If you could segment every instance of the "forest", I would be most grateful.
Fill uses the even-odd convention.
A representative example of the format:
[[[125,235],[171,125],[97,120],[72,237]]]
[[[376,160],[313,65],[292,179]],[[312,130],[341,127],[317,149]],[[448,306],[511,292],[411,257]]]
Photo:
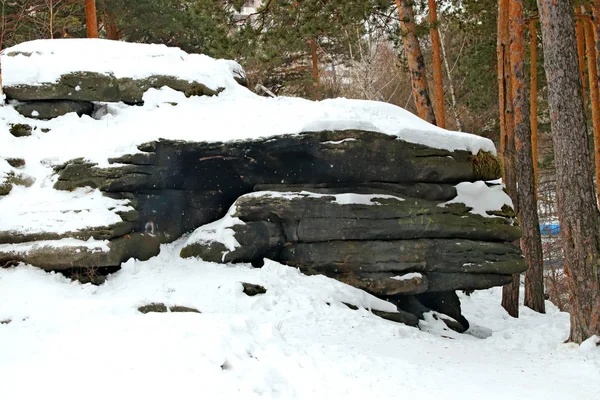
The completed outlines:
[[[571,314],[570,340],[579,343],[593,335],[600,335],[600,215],[597,208],[600,189],[600,96],[599,87],[600,51],[600,0],[353,0],[339,1],[317,0],[1,0],[0,44],[2,49],[33,39],[98,38],[141,43],[160,43],[194,53],[236,60],[246,69],[248,88],[264,96],[290,96],[321,100],[340,97],[380,101],[403,107],[427,121],[445,129],[473,133],[493,140],[503,164],[503,181],[517,211],[523,234],[520,245],[529,267],[524,277],[525,306],[543,314],[545,298]],[[503,288],[502,306],[513,316],[518,318],[519,277]]]

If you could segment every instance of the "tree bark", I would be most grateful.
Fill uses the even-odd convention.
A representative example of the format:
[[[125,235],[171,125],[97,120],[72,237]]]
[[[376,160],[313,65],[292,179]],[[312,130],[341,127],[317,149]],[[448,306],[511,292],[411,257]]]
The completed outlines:
[[[582,96],[584,103],[584,110],[585,108],[586,91],[585,56],[585,41],[584,22],[580,17],[576,23],[576,34],[578,55],[578,59],[580,71],[581,80],[582,84]]]
[[[87,38],[98,38],[98,27],[97,22],[96,7],[95,0],[85,0],[86,25],[87,31]]]
[[[585,41],[588,64],[588,73],[590,89],[590,100],[592,112],[593,128],[594,137],[596,184],[596,192],[600,197],[600,97],[598,77],[597,60],[594,37],[594,24],[590,21],[585,21]]]
[[[503,160],[504,174],[503,179],[508,193],[511,198],[516,209],[518,212],[518,202],[516,189],[514,124],[512,110],[512,98],[510,66],[509,19],[509,0],[498,0],[498,40],[497,44],[498,66],[500,116],[501,138],[500,152]],[[514,274],[512,283],[504,286],[502,293],[502,305],[511,316],[518,317],[519,311],[519,297],[520,275]]]
[[[600,218],[595,198],[591,155],[588,148],[580,78],[577,62],[575,26],[571,1],[537,0],[540,17],[548,90],[549,106],[557,175],[557,200],[565,267],[570,295],[571,319],[570,341],[581,342],[595,334],[600,335],[600,233],[598,229]]]
[[[529,20],[530,46],[530,111],[531,141],[534,176],[534,193],[537,199],[538,177],[538,94],[537,58],[537,39],[536,24],[534,19]]]
[[[121,36],[113,14],[107,11],[104,14],[104,23],[107,39],[112,40],[120,40]]]
[[[430,33],[432,44],[433,74],[435,116],[438,127],[446,128],[446,121],[444,103],[443,74],[442,65],[441,44],[440,37],[437,25],[437,11],[436,0],[428,0],[430,23]]]
[[[597,59],[596,58],[597,66],[597,71],[600,71],[600,0],[595,0],[593,7],[593,18],[595,30],[595,43]]]
[[[512,0],[509,7],[510,23],[510,52],[514,124],[515,132],[516,163],[517,171],[519,220],[522,228],[521,248],[528,264],[528,268],[525,275],[525,292],[524,305],[540,313],[545,313],[541,239],[538,219],[534,172],[532,153],[529,101],[525,79],[525,22],[523,16],[523,0]]]
[[[412,91],[415,100],[418,116],[423,119],[433,124],[436,124],[436,120],[429,94],[425,65],[424,61],[416,33],[416,26],[414,20],[414,14],[412,6],[412,0],[395,0],[399,15],[405,53],[407,58],[409,71],[411,76]]]

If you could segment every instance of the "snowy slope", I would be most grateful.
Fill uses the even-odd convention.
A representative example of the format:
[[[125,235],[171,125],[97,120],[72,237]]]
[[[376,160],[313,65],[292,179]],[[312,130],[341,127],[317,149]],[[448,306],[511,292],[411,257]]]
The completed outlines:
[[[438,395],[446,399],[596,399],[600,388],[600,346],[583,351],[578,346],[561,343],[568,337],[568,316],[547,302],[548,315],[539,315],[521,307],[521,319],[512,319],[500,308],[500,290],[482,291],[461,299],[466,317],[472,322],[471,335],[447,331],[434,319],[421,324],[422,331],[378,318],[364,309],[355,312],[341,303],[346,302],[365,307],[388,309],[392,306],[365,293],[322,276],[305,276],[292,268],[269,262],[259,270],[247,265],[226,266],[179,258],[180,243],[164,246],[160,256],[146,262],[129,261],[101,287],[70,282],[66,278],[25,266],[0,272],[0,320],[12,319],[12,323],[0,325],[0,378],[3,399],[59,398],[64,399],[92,398],[188,399],[250,399],[254,398],[305,399],[350,399],[431,398]],[[135,308],[151,302],[197,307],[203,314],[188,313],[140,314]],[[251,298],[242,293],[241,282],[259,283],[269,290],[263,295]]]

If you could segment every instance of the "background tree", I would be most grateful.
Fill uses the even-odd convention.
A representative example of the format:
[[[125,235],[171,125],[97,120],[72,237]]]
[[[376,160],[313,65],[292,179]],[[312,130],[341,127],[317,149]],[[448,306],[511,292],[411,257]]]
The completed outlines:
[[[436,121],[438,126],[445,128],[446,124],[444,101],[443,76],[442,67],[442,54],[440,37],[438,27],[436,0],[428,0],[428,5],[430,28],[433,69],[434,99]]]
[[[515,138],[517,178],[517,192],[519,215],[519,221],[522,227],[523,235],[521,239],[521,248],[528,264],[528,268],[525,274],[525,295],[524,304],[535,311],[545,313],[543,277],[543,262],[538,214],[537,209],[537,196],[535,190],[535,178],[533,165],[529,107],[529,102],[525,77],[525,57],[526,53],[525,38],[525,25],[522,0],[511,0],[509,8],[511,87],[512,92],[514,133]]]
[[[515,140],[515,123],[513,111],[513,94],[519,90],[512,90],[520,85],[517,81],[513,87],[512,77],[511,59],[510,20],[510,5],[509,0],[498,0],[498,28],[497,50],[498,84],[500,115],[500,152],[502,156],[504,170],[503,179],[507,192],[511,198],[516,211],[520,212],[517,191]],[[519,296],[520,274],[515,274],[511,283],[503,287],[502,296],[502,305],[511,316],[518,317],[519,313]],[[518,126],[523,130],[523,122],[521,118]],[[520,112],[520,119],[523,113]]]
[[[436,120],[430,97],[427,77],[424,60],[417,36],[415,20],[412,0],[396,0],[396,3],[399,15],[405,54],[408,61],[408,66],[411,76],[412,87],[417,109],[417,114],[423,119],[433,124],[436,124]]]
[[[600,233],[598,229],[600,218],[596,204],[593,182],[594,175],[587,140],[587,134],[581,94],[581,82],[577,63],[576,44],[573,9],[570,1],[537,0],[540,18],[551,115],[551,123],[557,174],[558,208],[570,296],[570,300],[572,304],[570,341],[580,342],[595,334],[600,334]]]
[[[98,27],[97,20],[96,5],[95,0],[85,0],[85,10],[86,18],[87,38],[98,38]]]

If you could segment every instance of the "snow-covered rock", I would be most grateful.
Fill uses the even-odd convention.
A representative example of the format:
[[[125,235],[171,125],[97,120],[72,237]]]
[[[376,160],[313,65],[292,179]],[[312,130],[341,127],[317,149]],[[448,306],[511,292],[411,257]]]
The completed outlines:
[[[477,136],[440,129],[393,105],[376,102],[339,99],[314,102],[301,99],[259,97],[241,85],[244,73],[236,62],[188,54],[174,48],[100,40],[57,40],[24,43],[2,52],[5,91],[11,102],[0,109],[0,158],[25,161],[18,169],[7,164],[3,177],[28,176],[30,188],[15,180],[0,202],[0,263],[8,266],[22,261],[51,270],[112,270],[131,257],[146,259],[159,253],[159,243],[171,242],[198,228],[181,254],[218,262],[253,262],[259,266],[265,257],[300,267],[305,273],[324,273],[380,296],[426,296],[415,300],[423,307],[410,312],[423,318],[423,309],[438,310],[466,329],[454,289],[478,289],[503,284],[524,267],[518,251],[509,243],[519,236],[508,197],[498,187],[490,189],[484,181],[500,178],[500,168],[492,142]],[[237,200],[254,199],[256,204],[225,220],[218,221]],[[288,205],[264,196],[264,189],[290,201]],[[420,279],[392,279],[400,274],[422,272]],[[80,245],[88,241],[104,243],[101,250]],[[442,299],[456,306],[442,312]],[[345,273],[331,273],[336,265]],[[247,212],[263,215],[254,220]]]

